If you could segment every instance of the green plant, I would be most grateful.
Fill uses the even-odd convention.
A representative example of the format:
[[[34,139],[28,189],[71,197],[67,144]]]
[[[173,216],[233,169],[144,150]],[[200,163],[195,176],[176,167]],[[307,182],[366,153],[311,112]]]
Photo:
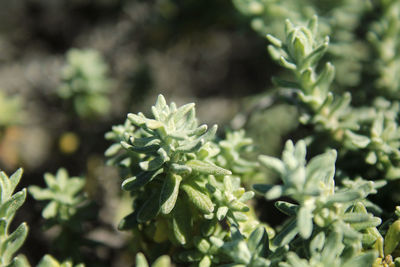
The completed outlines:
[[[63,68],[61,76],[61,84],[57,94],[62,98],[70,100],[73,106],[73,110],[81,117],[88,118],[106,114],[110,108],[110,102],[107,95],[110,91],[111,82],[107,75],[108,67],[104,61],[100,53],[95,50],[70,49],[67,54],[67,65]]]

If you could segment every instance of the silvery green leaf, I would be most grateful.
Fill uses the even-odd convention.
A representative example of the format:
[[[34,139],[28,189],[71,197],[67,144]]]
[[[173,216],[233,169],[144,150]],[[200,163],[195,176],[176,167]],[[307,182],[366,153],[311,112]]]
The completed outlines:
[[[347,130],[346,129],[345,134],[348,139],[349,144],[357,148],[364,148],[368,146],[371,141],[369,137],[357,134],[349,130]]]
[[[281,41],[277,38],[271,35],[272,34],[267,34],[266,38],[267,36],[267,38],[271,43],[272,44],[277,47],[279,48],[282,47],[282,41]]]
[[[175,150],[178,152],[185,153],[189,153],[198,151],[204,144],[204,140],[203,139],[197,140],[199,139],[187,143],[182,146],[180,146]]]
[[[130,121],[135,125],[140,127],[141,126],[145,124],[146,122],[146,118],[143,116],[138,115],[131,113],[130,112],[127,116]]]
[[[275,203],[275,207],[276,207],[282,212],[289,216],[294,216],[297,214],[299,207],[297,204],[294,204],[283,201],[276,201]]]
[[[365,252],[367,253],[362,253],[362,254],[355,257],[343,264],[342,267],[359,267],[372,266],[373,263],[377,256],[375,252]]]
[[[246,191],[238,200],[242,202],[245,202],[253,198],[255,194],[253,191]]]
[[[15,189],[19,183],[23,173],[23,169],[21,168],[20,168],[12,174],[9,178],[8,181],[9,181],[9,185],[8,190],[10,193],[10,195],[12,191],[13,193]]]
[[[189,111],[194,109],[195,105],[194,103],[190,103],[182,106],[177,110],[173,117],[175,122],[177,122],[181,120],[184,116],[186,116]]]
[[[188,174],[192,172],[192,169],[189,167],[188,166],[174,163],[173,162],[170,166],[170,170],[175,173],[180,175],[184,175]]]
[[[231,173],[230,171],[223,168],[217,166],[211,163],[203,161],[197,160],[191,160],[185,163],[187,164],[184,164],[192,169],[192,170],[200,173],[218,175],[230,175]]]
[[[26,189],[24,189],[11,196],[8,200],[1,204],[0,209],[0,217],[4,217],[10,220],[11,219],[13,218],[16,212],[22,205],[25,201],[26,197]]]
[[[172,211],[171,223],[172,233],[174,237],[179,244],[183,245],[187,244],[190,240],[192,236],[191,235],[192,224],[191,220],[192,220],[191,216],[187,215],[190,214],[190,210],[186,203],[182,203],[184,202],[178,200],[176,204],[176,208]]]
[[[358,223],[367,221],[373,217],[369,214],[361,213],[347,213],[343,215],[342,218],[345,222],[352,223]]]
[[[136,176],[125,179],[123,183],[122,184],[122,189],[129,191],[136,190],[143,186],[160,174],[163,173],[163,169],[156,170],[158,171],[142,172],[140,173]]]
[[[47,204],[45,208],[43,209],[42,214],[43,218],[48,219],[55,217],[57,214],[58,206],[56,201],[52,201],[48,204]]]
[[[191,250],[187,251],[180,252],[178,256],[181,261],[188,262],[196,262],[201,260],[203,255],[202,253],[196,250]]]
[[[189,184],[190,183],[186,183],[181,186],[183,190],[187,193],[190,202],[194,204],[200,211],[206,214],[210,213],[214,211],[214,205],[212,201],[208,195],[206,193],[202,192],[201,188],[193,183]]]
[[[342,243],[342,239],[343,237],[341,233],[335,231],[330,233],[326,240],[323,251],[322,250],[321,256],[324,260],[326,262],[334,262],[334,260],[341,252],[342,247],[343,247]]]
[[[119,151],[121,149],[121,145],[118,143],[114,143],[116,144],[113,144],[106,150],[104,154],[106,157],[110,157],[116,155]]]
[[[325,241],[325,236],[324,232],[320,232],[314,237],[310,244],[310,251],[312,256],[318,254],[322,251]]]
[[[265,193],[265,196],[266,198],[271,200],[274,199],[281,197],[283,193],[283,187],[279,185],[276,185],[272,187],[271,186],[270,190]]]
[[[149,161],[143,161],[139,163],[140,168],[145,171],[153,171],[157,170],[162,167],[165,162],[163,158],[160,156],[156,156],[155,158]]]
[[[312,220],[313,218],[312,207],[306,206],[301,206],[299,210],[297,218],[297,227],[301,236],[305,239],[307,239],[311,236],[313,227],[313,223]]]
[[[217,211],[216,215],[218,220],[220,221],[224,218],[225,218],[226,215],[229,209],[228,207],[224,206],[223,207],[219,207],[217,210]]]
[[[140,223],[144,223],[152,219],[159,213],[160,209],[160,202],[158,196],[157,198],[158,193],[153,193],[144,203],[140,208],[138,211],[137,216],[137,221]]]
[[[291,220],[277,235],[273,240],[273,244],[276,246],[283,246],[288,244],[298,233],[297,223],[295,219],[291,219]]]
[[[182,177],[179,175],[174,174],[171,174],[167,175],[162,188],[160,198],[161,213],[165,214],[169,214],[175,206],[176,201],[179,193],[179,187],[181,180],[182,182]]]
[[[278,62],[284,67],[288,69],[295,70],[297,67],[295,63],[290,62],[285,58],[282,56],[280,57]]]
[[[247,242],[248,243],[248,247],[252,254],[255,254],[262,257],[266,257],[268,253],[269,247],[269,242],[267,233],[264,227],[262,226],[258,226],[250,235]]]
[[[31,267],[31,266],[25,256],[20,254],[21,255],[17,255],[19,256],[14,257],[10,265],[6,267]]]
[[[316,185],[321,181],[327,186],[333,189],[334,185],[334,181],[333,179],[335,172],[336,150],[330,150],[330,151],[312,158],[309,162],[306,167],[307,183],[310,186]]]
[[[21,247],[25,240],[28,233],[28,226],[25,224],[27,223],[23,223],[18,226],[16,230],[7,237],[6,238],[3,242],[2,246],[3,250],[3,255],[1,255],[4,262],[10,262],[12,258],[14,253]]]
[[[328,197],[326,203],[329,204],[335,203],[337,202],[341,203],[350,202],[358,199],[362,197],[363,195],[361,192],[353,190],[349,190],[349,191],[340,192]]]
[[[277,172],[278,174],[283,175],[285,172],[285,168],[284,163],[280,160],[276,158],[268,156],[262,155],[259,156],[259,161],[265,166]]]

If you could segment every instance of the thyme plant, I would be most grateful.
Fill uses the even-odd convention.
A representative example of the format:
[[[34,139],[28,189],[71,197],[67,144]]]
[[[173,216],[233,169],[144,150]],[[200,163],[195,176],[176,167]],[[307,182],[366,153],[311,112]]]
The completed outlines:
[[[280,158],[262,154],[253,160],[249,154],[258,154],[257,146],[244,130],[226,131],[225,136],[217,132],[217,127],[199,123],[194,102],[180,106],[159,95],[148,113],[128,113],[123,124],[113,126],[104,136],[111,144],[105,152],[108,164],[118,168],[121,188],[129,197],[130,209],[116,227],[133,235],[136,249],[127,248],[138,267],[196,266],[205,267],[213,266],[290,267],[324,266],[359,267],[400,266],[400,205],[391,214],[388,207],[380,207],[376,201],[381,191],[391,186],[396,190],[400,173],[400,143],[398,89],[398,29],[399,1],[377,1],[343,0],[325,5],[312,1],[233,0],[238,9],[251,18],[253,28],[260,33],[267,33],[269,55],[289,74],[273,80],[278,92],[286,101],[297,105],[302,126],[297,142],[287,140]],[[82,267],[83,262],[82,247],[93,248],[101,243],[87,238],[85,224],[94,208],[85,192],[86,179],[79,177],[71,177],[63,167],[54,174],[44,174],[45,189],[33,184],[27,190],[36,200],[46,202],[42,214],[47,228],[58,227],[59,232],[53,243],[61,263],[48,253],[38,262],[38,267]],[[68,54],[68,65],[63,72],[63,84],[59,91],[61,96],[70,100],[77,114],[86,118],[106,113],[110,104],[107,96],[110,81],[105,77],[107,68],[100,55],[93,51],[72,50]],[[0,172],[0,266],[30,266],[24,255],[17,255],[28,233],[28,226],[23,222],[13,231],[12,220],[26,198],[26,188],[14,193],[23,172],[18,169],[11,177]],[[284,214],[283,223],[273,227],[259,220],[259,213],[268,214],[270,210],[260,209],[256,204],[260,197],[273,202],[275,208]],[[364,62],[375,62],[369,79],[374,81],[365,88],[366,96],[358,98],[353,88],[364,85]],[[379,18],[374,18],[361,27],[374,7],[378,7]],[[278,182],[266,178],[265,169],[275,172]],[[368,43],[359,45],[359,36],[363,33]],[[373,52],[377,59],[368,58],[367,50]],[[347,65],[343,65],[347,57],[353,54]],[[317,12],[325,14],[318,19]],[[282,90],[290,93],[280,94]]]

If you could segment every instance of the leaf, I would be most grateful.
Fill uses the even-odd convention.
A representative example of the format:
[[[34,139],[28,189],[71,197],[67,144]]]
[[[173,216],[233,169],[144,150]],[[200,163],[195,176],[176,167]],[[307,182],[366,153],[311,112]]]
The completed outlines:
[[[142,172],[140,173],[136,176],[128,178],[122,183],[122,189],[126,190],[127,191],[132,191],[136,190],[145,185],[152,180],[157,176],[162,173],[164,173],[162,169],[157,170],[158,171]]]
[[[50,255],[45,255],[38,264],[37,267],[60,267],[60,265],[56,259],[55,259]]]
[[[0,206],[0,217],[5,217],[10,220],[13,218],[16,212],[22,205],[25,201],[26,197],[26,190],[24,187],[24,189],[20,191],[15,194],[9,199],[4,203]]]
[[[168,175],[167,175],[162,188],[160,198],[161,213],[165,214],[169,214],[171,212],[175,205],[179,192],[179,187],[182,180],[182,176],[178,175],[172,173]]]
[[[22,246],[26,238],[28,232],[28,228],[26,224],[27,223],[21,223],[15,231],[4,240],[1,250],[3,250],[3,262],[10,262],[12,258],[14,253]]]
[[[159,257],[153,262],[152,267],[167,267],[171,266],[171,261],[169,256],[168,255],[164,255]]]
[[[397,220],[391,224],[385,236],[384,251],[385,255],[390,255],[399,244],[400,242],[400,220]]]
[[[172,217],[170,222],[172,225],[172,232],[174,237],[178,242],[179,244],[184,245],[188,243],[191,237],[192,229],[192,221],[191,212],[187,205],[181,201],[177,200],[176,207],[173,211]]]
[[[251,252],[262,257],[267,257],[268,252],[269,248],[269,242],[267,233],[264,227],[262,226],[258,226],[250,235],[247,242],[248,247]]]
[[[146,200],[139,210],[137,216],[137,220],[139,223],[143,223],[148,221],[152,219],[157,215],[160,210],[160,204],[158,196],[158,193],[154,192],[153,192],[150,197]]]
[[[212,201],[209,196],[205,193],[201,191],[201,188],[193,183],[192,184],[186,183],[182,185],[182,188],[187,194],[190,202],[194,204],[199,210],[205,214],[208,214],[214,211],[214,205]]]
[[[344,267],[359,267],[372,266],[373,263],[377,256],[375,252],[368,252],[357,256],[351,259],[341,266]]]
[[[189,167],[194,171],[196,171],[200,173],[216,175],[228,175],[232,174],[231,171],[225,169],[217,166],[211,163],[203,161],[197,160],[191,160],[187,162],[186,163],[185,165]]]
[[[313,211],[312,207],[307,206],[304,206],[300,207],[299,212],[297,218],[298,219],[297,224],[298,229],[300,234],[304,239],[308,239],[311,235],[313,227],[312,219],[313,217],[312,211]]]
[[[273,170],[279,174],[282,175],[285,173],[285,167],[284,163],[280,160],[276,158],[264,155],[260,155],[258,158],[259,160],[264,166]]]
[[[276,207],[282,212],[289,216],[294,216],[296,215],[299,208],[299,206],[295,204],[290,203],[283,201],[276,201],[275,203],[275,207]]]
[[[289,243],[298,233],[297,223],[296,220],[292,219],[278,234],[273,240],[273,244],[276,246],[283,246]]]
[[[165,160],[160,156],[158,156],[153,159],[149,161],[143,161],[139,163],[140,168],[144,171],[155,171],[161,168],[165,162]]]
[[[42,212],[42,217],[46,219],[50,219],[51,218],[56,217],[57,213],[58,206],[56,201],[51,201],[50,203],[46,205]]]
[[[139,267],[149,267],[149,266],[145,257],[143,254],[144,253],[138,252],[136,255],[136,265],[134,266]]]

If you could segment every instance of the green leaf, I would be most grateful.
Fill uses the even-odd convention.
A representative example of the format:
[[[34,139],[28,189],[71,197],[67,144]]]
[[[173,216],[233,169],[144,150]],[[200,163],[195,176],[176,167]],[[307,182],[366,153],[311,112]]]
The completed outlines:
[[[168,255],[164,255],[159,257],[153,262],[152,267],[167,267],[171,266],[171,261],[169,256]]]
[[[214,211],[214,205],[212,201],[209,196],[205,193],[201,191],[201,188],[193,183],[189,184],[190,183],[186,183],[182,185],[182,189],[187,193],[189,200],[192,203],[202,212],[206,214],[208,214]]]
[[[299,207],[298,205],[290,203],[283,201],[276,201],[275,203],[275,207],[277,207],[280,211],[289,216],[294,216],[297,214]]]
[[[4,203],[0,206],[0,217],[4,217],[10,220],[13,218],[16,212],[22,205],[25,201],[26,197],[26,190],[24,187],[24,189],[11,196],[11,198],[9,199]]]
[[[150,197],[146,200],[139,210],[137,216],[137,221],[140,223],[144,223],[152,219],[159,213],[160,209],[160,202],[158,196],[157,198],[158,194],[159,193],[153,192]]]
[[[60,267],[60,266],[59,262],[50,255],[45,255],[38,264],[37,267]]]
[[[174,237],[179,244],[184,245],[188,243],[191,238],[192,228],[192,221],[191,212],[189,208],[186,203],[182,203],[184,202],[178,200],[176,204],[176,208],[172,211],[173,215],[171,218],[172,229],[172,233]]]
[[[179,192],[179,187],[182,180],[182,176],[178,175],[172,173],[172,174],[167,175],[162,188],[160,198],[161,213],[165,214],[169,214],[171,212],[175,205]]]
[[[273,244],[276,246],[283,246],[289,243],[298,233],[297,223],[296,220],[292,219],[278,234],[273,240]]]
[[[259,160],[264,166],[273,170],[279,174],[282,175],[285,173],[285,167],[284,163],[280,160],[276,158],[264,155],[261,155],[257,158],[259,158]]]
[[[143,254],[144,253],[138,252],[136,255],[136,265],[134,266],[141,267],[149,267],[149,266],[145,257]]]
[[[368,252],[357,256],[348,261],[344,264],[343,263],[342,267],[359,267],[372,266],[373,263],[377,256],[375,252]]]
[[[308,239],[311,235],[313,227],[312,219],[313,217],[312,211],[312,207],[307,206],[304,206],[300,207],[299,212],[297,218],[298,219],[297,223],[297,227],[301,236],[305,239]]]
[[[10,262],[12,258],[14,253],[22,246],[26,238],[28,232],[28,228],[26,224],[27,223],[22,223],[12,234],[7,237],[3,243],[0,252],[2,249],[3,253],[3,261],[7,263],[8,262]]]
[[[264,227],[262,226],[258,226],[250,235],[247,242],[249,250],[254,254],[258,255],[262,257],[266,257],[268,253],[269,247],[269,242],[267,233]]]
[[[57,213],[58,205],[56,201],[51,201],[50,203],[46,205],[42,212],[42,217],[46,219],[50,219],[51,218],[56,217]]]
[[[123,189],[127,191],[132,191],[137,190],[152,180],[158,175],[164,172],[163,171],[162,169],[156,170],[158,171],[142,172],[140,173],[136,176],[128,178],[122,183],[122,189]]]
[[[185,165],[189,167],[194,171],[201,173],[207,174],[218,175],[228,175],[232,174],[231,171],[225,169],[217,166],[211,163],[206,162],[198,160],[191,160],[187,162],[186,163]]]
[[[161,168],[165,162],[165,160],[160,156],[158,156],[153,159],[149,161],[143,161],[139,163],[140,168],[144,171],[155,171]]]

